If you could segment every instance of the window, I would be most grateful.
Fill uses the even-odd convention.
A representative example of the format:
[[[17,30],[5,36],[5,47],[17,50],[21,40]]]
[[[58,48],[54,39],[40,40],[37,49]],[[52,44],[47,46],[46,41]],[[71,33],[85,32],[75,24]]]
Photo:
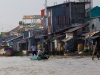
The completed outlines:
[[[99,16],[99,20],[100,22],[100,18]]]
[[[94,23],[92,26],[92,29],[94,29]]]
[[[48,24],[51,25],[51,17],[48,17]]]
[[[50,10],[48,13],[48,16],[50,16]]]

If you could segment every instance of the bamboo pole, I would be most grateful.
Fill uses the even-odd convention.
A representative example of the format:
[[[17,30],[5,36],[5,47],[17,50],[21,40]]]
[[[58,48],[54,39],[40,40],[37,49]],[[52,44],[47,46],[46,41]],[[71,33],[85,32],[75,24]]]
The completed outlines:
[[[93,51],[92,56],[92,60],[94,60],[94,56],[96,51],[96,48],[97,42],[95,42],[95,46],[93,46]]]

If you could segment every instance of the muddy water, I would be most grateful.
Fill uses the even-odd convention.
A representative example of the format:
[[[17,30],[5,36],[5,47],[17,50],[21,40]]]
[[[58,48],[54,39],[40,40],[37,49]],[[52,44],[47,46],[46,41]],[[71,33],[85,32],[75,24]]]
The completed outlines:
[[[100,75],[100,61],[96,59],[93,62],[90,57],[86,57],[78,58],[80,57],[76,58],[77,57],[70,58],[72,57],[66,58],[57,58],[57,57],[55,58],[53,57],[48,60],[44,60],[46,61],[42,60],[38,61],[39,60],[31,60],[27,57],[0,57],[0,75]]]

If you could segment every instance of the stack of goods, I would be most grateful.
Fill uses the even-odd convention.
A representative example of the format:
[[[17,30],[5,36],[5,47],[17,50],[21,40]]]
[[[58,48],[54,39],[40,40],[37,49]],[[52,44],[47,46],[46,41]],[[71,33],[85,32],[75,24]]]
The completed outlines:
[[[78,52],[84,51],[82,50],[84,49],[83,44],[78,44]]]
[[[62,45],[61,43],[58,43],[57,51],[61,51]]]
[[[58,43],[57,51],[63,51],[64,50],[64,46],[63,48],[62,43]]]
[[[37,49],[40,49],[40,45],[37,45]]]
[[[84,46],[84,50],[85,52],[89,50],[87,43],[85,43]]]
[[[7,56],[11,56],[12,52],[8,50],[9,51],[6,51],[5,55]]]

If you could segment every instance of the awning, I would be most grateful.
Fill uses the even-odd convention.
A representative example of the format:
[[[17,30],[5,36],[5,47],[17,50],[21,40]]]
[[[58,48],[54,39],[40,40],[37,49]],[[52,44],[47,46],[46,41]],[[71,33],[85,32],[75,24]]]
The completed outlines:
[[[72,39],[74,37],[68,37],[64,39],[61,41],[66,42]]]
[[[88,36],[89,33],[85,33],[81,35],[83,37]]]
[[[94,36],[94,35],[99,33],[100,31],[96,31],[94,32],[93,32],[87,35],[85,38],[88,38]]]

